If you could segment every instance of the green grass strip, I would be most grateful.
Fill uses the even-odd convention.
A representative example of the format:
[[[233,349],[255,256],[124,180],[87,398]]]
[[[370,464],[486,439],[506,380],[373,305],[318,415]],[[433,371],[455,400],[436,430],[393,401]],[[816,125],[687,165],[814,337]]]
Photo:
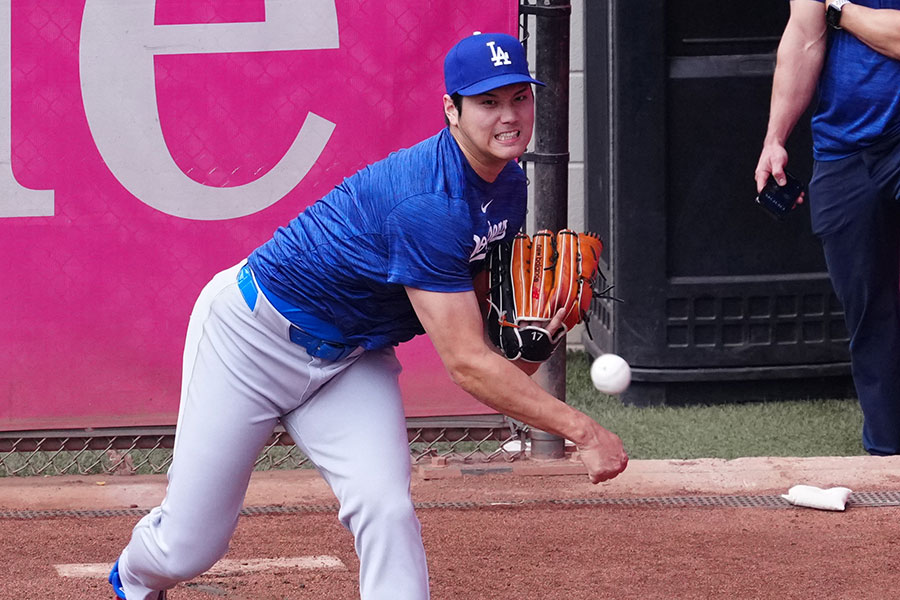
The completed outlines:
[[[593,417],[602,425],[620,436],[630,457],[634,459],[671,459],[716,458],[729,459],[754,456],[849,456],[865,454],[861,442],[862,415],[856,399],[781,401],[705,405],[636,407],[624,405],[618,398],[604,395],[592,386],[589,375],[590,356],[583,352],[570,352],[567,357],[567,402]]]

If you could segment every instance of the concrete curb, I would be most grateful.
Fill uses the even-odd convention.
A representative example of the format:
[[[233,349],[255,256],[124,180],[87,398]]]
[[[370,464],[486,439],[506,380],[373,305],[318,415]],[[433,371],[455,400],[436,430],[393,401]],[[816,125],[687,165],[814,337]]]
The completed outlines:
[[[617,478],[608,483],[608,487],[622,493],[640,491],[644,494],[739,494],[784,491],[796,484],[806,484],[824,488],[842,486],[857,490],[881,491],[900,488],[900,457],[817,457],[811,458],[767,457],[740,458],[732,460],[706,459],[676,461],[666,460],[635,461]]]
[[[784,493],[793,485],[805,484],[823,487],[845,486],[855,491],[900,490],[900,457],[855,456],[800,458],[756,457],[731,460],[715,459],[679,460],[632,460],[626,471],[613,480],[594,486],[588,481],[580,464],[576,460],[548,461],[525,460],[495,465],[474,466],[451,463],[441,467],[425,466],[414,469],[413,486],[414,500],[465,500],[474,492],[486,492],[495,497],[620,497]],[[164,475],[110,476],[73,476],[10,478],[0,479],[0,510],[95,510],[125,508],[150,508],[157,505],[165,494],[166,480]],[[309,470],[254,472],[244,506],[334,504],[334,496],[317,472]]]
[[[653,460],[635,460],[630,462],[625,472],[600,486],[604,493],[634,496],[664,494],[710,494],[757,493],[785,490],[796,484],[801,483],[823,487],[841,486],[871,490],[900,489],[900,456],[889,457],[855,456],[851,457],[818,457],[804,458],[782,457],[754,457],[733,459]],[[561,475],[584,476],[584,470],[577,457],[560,461],[521,461],[508,464],[483,466],[450,464],[444,467],[419,466],[419,475],[424,479],[449,479],[473,475],[508,474],[522,476],[546,476]]]

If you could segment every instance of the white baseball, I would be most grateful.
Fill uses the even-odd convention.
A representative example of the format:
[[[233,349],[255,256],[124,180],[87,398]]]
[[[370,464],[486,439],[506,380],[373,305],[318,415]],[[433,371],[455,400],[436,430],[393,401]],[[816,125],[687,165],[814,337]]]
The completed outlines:
[[[621,357],[615,354],[608,353],[598,356],[591,366],[590,373],[591,379],[596,389],[607,394],[618,394],[626,390],[631,381],[631,369],[627,362]]]

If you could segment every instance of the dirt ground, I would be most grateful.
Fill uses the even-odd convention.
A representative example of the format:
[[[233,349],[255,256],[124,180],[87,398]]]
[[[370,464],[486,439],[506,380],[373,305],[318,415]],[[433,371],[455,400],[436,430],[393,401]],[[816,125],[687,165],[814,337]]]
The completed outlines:
[[[577,473],[577,463],[526,463],[482,469],[456,465],[418,470],[412,486],[428,555],[433,599],[756,599],[891,599],[900,596],[900,506],[850,506],[842,513],[768,503],[767,507],[667,504],[665,500],[707,497],[774,498],[799,482],[824,488],[842,484],[859,493],[900,490],[900,463],[893,458],[855,457],[842,459],[741,459],[737,461],[634,461],[618,480],[594,487]],[[112,563],[128,538],[139,511],[156,505],[164,492],[164,477],[38,478],[0,480],[0,542],[6,567],[0,575],[0,600],[113,598],[103,578],[60,577],[53,566],[74,563]],[[257,473],[248,494],[247,507],[287,507],[291,512],[244,516],[226,558],[242,560],[324,555],[339,558],[344,567],[309,570],[278,568],[263,572],[203,576],[172,589],[169,600],[280,600],[315,598],[341,600],[358,598],[355,556],[350,535],[337,522],[332,495],[314,472]],[[661,500],[642,503],[629,501],[641,497]]]

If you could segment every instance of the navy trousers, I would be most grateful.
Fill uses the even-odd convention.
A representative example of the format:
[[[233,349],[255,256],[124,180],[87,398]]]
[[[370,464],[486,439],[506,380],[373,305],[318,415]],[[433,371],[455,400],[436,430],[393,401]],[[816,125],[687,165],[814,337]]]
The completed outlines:
[[[900,136],[853,156],[835,161],[816,161],[810,188],[810,206],[813,230],[822,242],[829,275],[836,294],[842,304],[849,333],[852,374],[864,417],[863,444],[866,451],[875,455],[900,454]]]

